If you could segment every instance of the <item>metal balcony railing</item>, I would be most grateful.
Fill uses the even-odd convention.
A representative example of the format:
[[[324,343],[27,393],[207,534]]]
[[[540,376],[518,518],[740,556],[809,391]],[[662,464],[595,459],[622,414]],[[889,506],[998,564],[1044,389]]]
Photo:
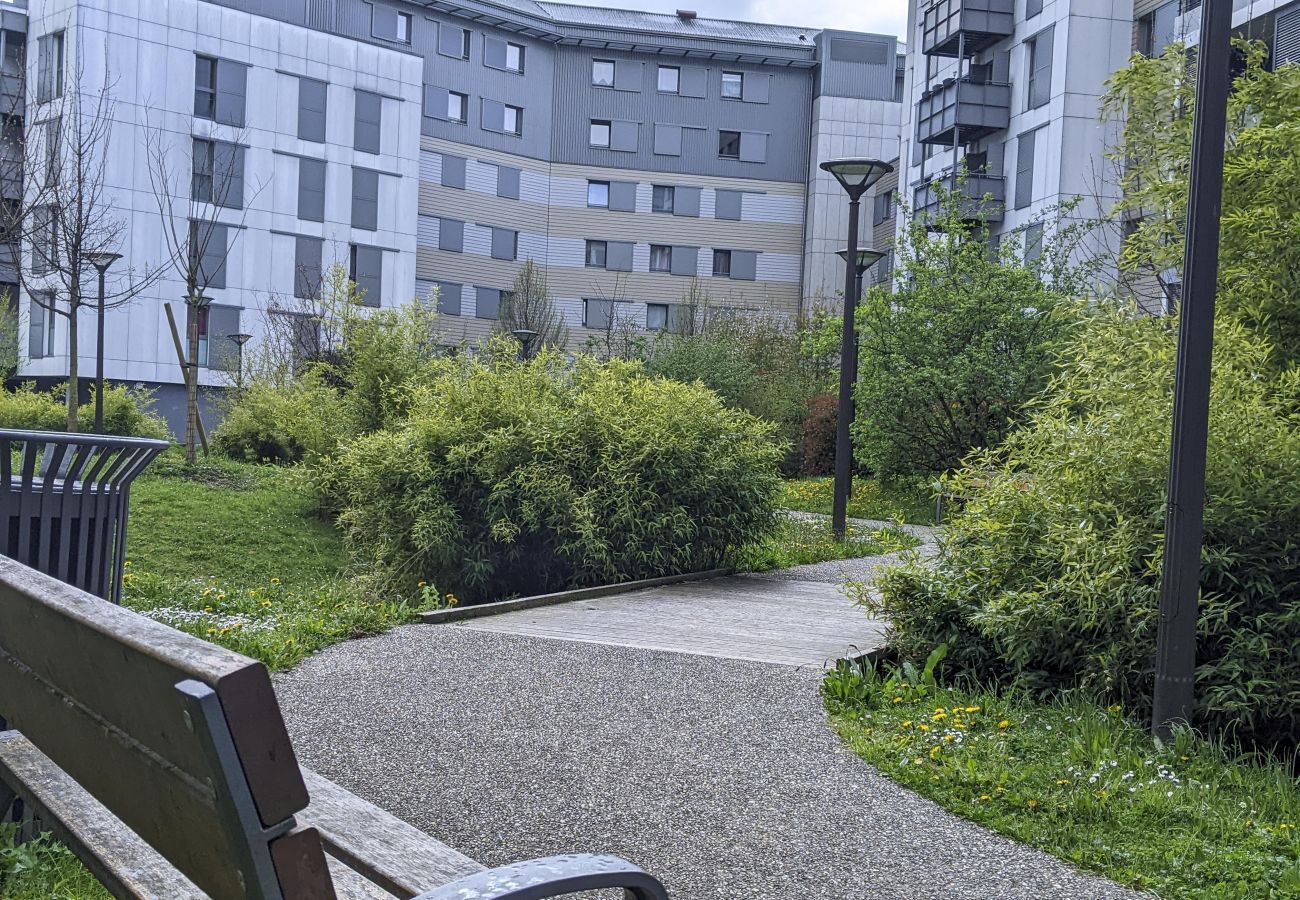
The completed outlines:
[[[1011,87],[1008,83],[990,82],[967,76],[960,78],[951,78],[925,92],[918,103],[918,138],[921,143],[946,145],[967,144],[1007,128],[1010,120]]]
[[[1011,35],[1014,29],[1013,0],[938,0],[924,11],[922,49],[926,55],[952,57],[962,54],[969,56],[988,48],[1003,38]]]
[[[963,181],[950,173],[913,185],[913,214],[931,220],[939,211],[939,197],[935,187],[936,182],[951,191],[960,191],[960,211],[964,219],[972,220],[978,218],[982,213],[987,222],[994,223],[1002,221],[1006,197],[1006,181],[1004,176],[970,172]]]

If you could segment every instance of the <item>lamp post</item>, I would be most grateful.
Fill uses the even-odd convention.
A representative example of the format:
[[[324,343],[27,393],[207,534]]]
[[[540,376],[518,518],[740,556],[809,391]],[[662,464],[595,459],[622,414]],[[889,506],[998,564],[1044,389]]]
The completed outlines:
[[[110,252],[92,252],[86,255],[89,261],[98,273],[96,371],[96,390],[94,416],[94,430],[98,435],[103,433],[104,354],[105,310],[105,279],[108,268],[121,257],[121,254]]]
[[[1153,732],[1167,738],[1173,723],[1190,721],[1193,704],[1198,607],[1214,316],[1218,267],[1220,214],[1230,74],[1232,0],[1207,0],[1202,4],[1186,240],[1176,368],[1170,463],[1152,717]]]
[[[846,518],[851,479],[852,455],[850,429],[853,407],[852,393],[857,373],[855,315],[858,296],[854,293],[860,277],[854,265],[846,265],[841,348],[832,526],[836,540],[843,540],[846,533]],[[840,159],[822,162],[819,167],[834,176],[849,196],[848,245],[843,258],[857,260],[860,199],[866,190],[894,168],[888,162],[871,159]]]
[[[245,333],[235,333],[227,336],[236,346],[237,364],[237,381],[236,388],[238,392],[242,394],[243,385],[242,382],[242,372],[243,350],[245,344],[251,339],[252,335]]]
[[[511,332],[520,342],[520,346],[519,361],[527,361],[531,355],[531,346],[534,340],[537,336],[537,332],[531,329],[521,328]]]
[[[855,301],[861,298],[863,291],[863,281],[865,274],[872,266],[886,255],[884,251],[867,248],[868,249],[859,248],[856,253],[856,270]],[[849,251],[845,249],[837,251],[837,255],[847,264]]]

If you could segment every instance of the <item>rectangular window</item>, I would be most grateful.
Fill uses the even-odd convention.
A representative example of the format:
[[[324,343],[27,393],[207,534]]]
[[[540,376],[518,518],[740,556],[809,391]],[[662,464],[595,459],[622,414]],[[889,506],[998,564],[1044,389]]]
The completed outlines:
[[[591,120],[590,125],[589,143],[591,147],[602,148],[610,148],[611,126],[610,120]]]
[[[510,229],[491,227],[491,258],[502,260],[517,260],[518,238],[518,232]]]
[[[465,157],[448,154],[442,154],[440,180],[442,186],[463,190],[466,186],[466,175],[467,161]]]
[[[1026,0],[1026,19],[1032,18],[1040,14],[1043,8],[1043,0]]]
[[[614,318],[614,301],[597,299],[585,299],[584,304],[584,327],[597,330],[603,330],[609,328]]]
[[[1044,228],[1043,223],[1038,222],[1028,226],[1025,233],[1024,261],[1027,265],[1038,261],[1041,257],[1043,248]]]
[[[412,20],[410,14],[375,3],[372,8],[372,17],[371,36],[389,41],[407,44],[411,43],[411,32]]]
[[[244,148],[227,142],[195,139],[193,145],[192,186],[191,196],[193,200],[211,203],[234,209],[243,209],[244,177]]]
[[[13,77],[20,76],[23,72],[26,54],[26,34],[21,32],[5,29],[0,37],[3,42],[3,54],[0,60],[0,74]]]
[[[326,82],[299,76],[299,97],[297,135],[299,139],[315,142],[324,142],[326,131],[326,115],[328,86]]]
[[[524,60],[525,48],[519,44],[509,42],[506,44],[505,61],[505,67],[508,71],[512,71],[518,73],[523,73],[524,69]]]
[[[228,226],[208,221],[202,222],[191,219],[189,233],[189,268],[200,289],[224,289],[226,285],[226,262],[228,243]]]
[[[520,198],[520,186],[521,170],[514,167],[497,165],[496,193],[498,197],[516,200]]]
[[[457,316],[461,315],[462,307],[462,293],[463,285],[458,283],[438,282],[438,310],[439,314]]]
[[[192,183],[191,196],[192,200],[211,203],[213,195],[214,141],[195,138],[193,142],[192,159]]]
[[[665,245],[651,245],[650,250],[649,271],[654,272],[670,272],[672,268],[672,247]]]
[[[46,121],[43,126],[44,154],[44,184],[49,185],[54,185],[58,183],[61,170],[61,117],[55,117]]]
[[[657,81],[658,91],[662,92],[675,94],[679,93],[680,81],[680,68],[673,66],[662,66],[658,66]]]
[[[647,331],[657,332],[667,330],[669,308],[667,304],[653,304],[647,304],[646,327]]]
[[[357,290],[362,296],[363,305],[373,307],[382,306],[382,265],[383,251],[379,248],[353,244],[349,247],[349,278],[356,286]]]
[[[744,88],[744,74],[740,72],[728,71],[722,71],[721,96],[725,99],[742,99]]]
[[[29,298],[29,342],[28,355],[33,359],[55,355],[55,314],[54,309],[55,295],[51,292],[40,292],[39,298],[35,295]]]
[[[470,59],[470,31],[444,23],[440,23],[438,35],[438,54],[460,59]]]
[[[499,312],[504,292],[499,289],[476,287],[476,301],[475,317],[485,319],[495,319],[499,318]]]
[[[354,167],[352,171],[352,195],[351,224],[355,228],[371,231],[377,230],[379,172],[367,169]]]
[[[195,91],[194,100],[194,115],[200,118],[215,119],[217,86],[217,71],[218,61],[214,58],[198,55],[196,59]]]
[[[314,299],[319,297],[322,278],[322,261],[323,241],[318,238],[299,236],[295,237],[295,257],[294,296],[303,299]]]
[[[1138,20],[1138,50],[1147,57],[1155,57],[1163,54],[1165,48],[1174,41],[1177,35],[1176,25],[1179,12],[1179,0],[1171,0]]]
[[[602,268],[606,268],[608,246],[606,241],[594,240],[586,240],[585,267]]]
[[[463,252],[464,240],[464,222],[460,220],[440,218],[438,230],[438,249],[453,252]]]
[[[354,140],[354,150],[375,154],[380,154],[382,118],[382,96],[371,92],[355,90]]]
[[[467,124],[468,95],[461,93],[449,91],[447,97],[447,120],[462,124]]]
[[[731,275],[732,257],[731,251],[714,249],[713,254],[712,275],[715,277],[722,277],[729,278]]]
[[[64,92],[65,44],[65,32],[59,31],[41,37],[38,41],[38,70],[37,101],[42,103],[61,98]]]
[[[741,155],[741,136],[739,132],[722,130],[719,134],[719,145],[718,154],[720,158],[739,160]]]
[[[874,199],[874,206],[873,225],[879,225],[893,218],[894,216],[894,193],[892,191],[877,195]]]
[[[200,55],[196,55],[195,100],[194,116],[237,127],[244,127],[245,121],[247,66],[240,63]]]
[[[1053,59],[1054,27],[1048,28],[1026,41],[1028,79],[1027,88],[1026,108],[1031,109],[1040,107],[1050,101]]]
[[[57,244],[58,224],[54,209],[48,206],[43,206],[32,210],[32,273],[38,275],[47,274],[53,267],[57,254]]]
[[[603,181],[589,181],[587,191],[587,206],[597,208],[609,208],[610,183]]]
[[[1022,209],[1030,205],[1033,201],[1036,140],[1040,129],[1036,129],[1020,135],[1017,141],[1017,159],[1014,203],[1016,209]]]
[[[504,133],[518,136],[522,134],[523,109],[519,107],[506,104],[503,107],[503,129]]]
[[[242,308],[214,303],[200,309],[198,318],[199,338],[199,364],[207,368],[225,371],[232,371],[241,352],[229,336],[239,333]]]
[[[674,209],[674,197],[675,189],[671,186],[662,186],[656,185],[652,187],[652,212],[672,213]]]
[[[615,73],[615,62],[611,60],[599,59],[593,59],[591,81],[593,86],[612,87],[614,83]]]
[[[298,187],[298,219],[319,222],[324,222],[325,199],[326,163],[322,160],[299,158]]]

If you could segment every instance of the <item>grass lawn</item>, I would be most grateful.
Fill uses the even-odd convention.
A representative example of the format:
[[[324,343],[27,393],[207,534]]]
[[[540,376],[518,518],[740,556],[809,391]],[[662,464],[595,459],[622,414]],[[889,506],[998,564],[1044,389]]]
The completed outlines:
[[[918,543],[917,539],[897,529],[869,530],[850,526],[843,543],[834,541],[829,521],[813,521],[782,516],[772,534],[761,542],[740,548],[732,554],[731,566],[739,571],[758,572],[811,563],[877,555],[910,548]]]
[[[1047,704],[975,690],[954,690],[903,677],[894,683],[862,677],[857,666],[843,665],[826,680],[825,691],[833,725],[852,749],[891,778],[964,817],[1053,854],[1077,866],[1169,900],[1259,900],[1300,897],[1300,790],[1290,768],[1274,761],[1239,758],[1184,731],[1162,747],[1118,708],[1103,709],[1082,701]]]
[[[930,480],[919,478],[884,481],[877,479],[854,477],[853,482],[853,493],[848,506],[848,516],[852,518],[900,521],[909,524],[933,525],[935,521],[935,504]],[[786,509],[831,515],[833,499],[833,479],[828,477],[785,480],[779,503]]]

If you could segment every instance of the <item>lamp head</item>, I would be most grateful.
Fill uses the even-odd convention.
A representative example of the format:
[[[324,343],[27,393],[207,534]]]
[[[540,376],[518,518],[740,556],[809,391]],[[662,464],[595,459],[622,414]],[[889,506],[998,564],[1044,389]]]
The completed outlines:
[[[889,163],[878,159],[848,158],[821,162],[819,167],[833,175],[849,195],[851,200],[858,200],[864,192],[885,175],[893,171],[893,166]]]
[[[864,272],[885,256],[887,252],[870,248],[859,248],[856,253],[856,258],[857,272],[860,273]],[[847,263],[848,261],[848,248],[836,251],[838,256]]]
[[[115,262],[123,256],[121,254],[109,252],[91,252],[85,255],[91,264],[101,275]]]
[[[228,338],[241,348],[252,338],[252,334],[242,333],[236,333],[228,335]]]

